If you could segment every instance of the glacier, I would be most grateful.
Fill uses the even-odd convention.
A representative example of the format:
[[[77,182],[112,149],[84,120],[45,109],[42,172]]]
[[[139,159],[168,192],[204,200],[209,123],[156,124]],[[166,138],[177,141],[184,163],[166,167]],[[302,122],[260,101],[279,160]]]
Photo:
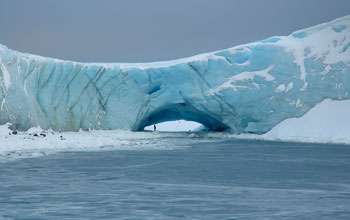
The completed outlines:
[[[138,131],[149,125],[167,121],[182,119],[201,123],[213,131],[228,131],[236,134],[247,133],[263,134],[274,128],[277,124],[289,118],[297,118],[302,116],[319,103],[326,99],[335,100],[348,100],[350,91],[350,16],[346,16],[330,22],[294,32],[288,36],[278,36],[236,47],[177,60],[147,63],[82,63],[43,57],[15,51],[0,44],[0,125],[11,123],[11,129],[24,130],[39,126],[44,129],[52,129],[57,131],[100,130],[109,130],[116,129]]]

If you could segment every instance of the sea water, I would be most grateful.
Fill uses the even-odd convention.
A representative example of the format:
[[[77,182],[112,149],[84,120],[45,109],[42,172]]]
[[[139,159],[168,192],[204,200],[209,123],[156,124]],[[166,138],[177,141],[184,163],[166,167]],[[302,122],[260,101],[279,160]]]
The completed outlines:
[[[0,220],[21,219],[156,219],[162,220],[173,219],[196,219],[200,220],[237,219],[312,219],[319,220],[350,219],[350,147],[339,145],[301,144],[281,142],[247,141],[241,140],[210,140],[197,142],[193,141],[179,146],[178,141],[169,139],[175,143],[173,147],[155,148],[113,149],[90,151],[73,151],[56,153],[32,158],[26,158],[0,163]]]

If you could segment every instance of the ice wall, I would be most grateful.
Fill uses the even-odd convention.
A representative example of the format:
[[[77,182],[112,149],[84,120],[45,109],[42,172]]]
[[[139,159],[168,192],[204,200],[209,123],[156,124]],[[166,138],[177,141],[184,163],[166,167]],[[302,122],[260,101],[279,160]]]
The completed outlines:
[[[302,116],[314,106],[326,98],[337,100],[350,99],[350,15],[325,24],[295,32],[288,36],[273,37],[268,39],[224,50],[172,61],[136,64],[112,63],[81,63],[54,59],[13,51],[0,44],[0,125],[10,121],[14,129],[24,130],[38,125],[45,129],[66,131],[84,129],[120,129],[141,130],[148,125],[165,121],[181,119],[196,121],[205,125],[213,130],[228,130],[234,133],[265,133],[284,119]]]

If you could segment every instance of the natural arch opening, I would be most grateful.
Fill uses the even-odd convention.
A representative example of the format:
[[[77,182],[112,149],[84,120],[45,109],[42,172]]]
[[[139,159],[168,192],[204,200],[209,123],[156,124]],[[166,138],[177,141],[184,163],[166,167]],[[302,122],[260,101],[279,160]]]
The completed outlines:
[[[156,124],[157,131],[168,132],[186,132],[190,131],[193,132],[204,130],[207,128],[202,124],[197,122],[191,121],[181,120],[177,120],[175,121],[168,121]],[[152,131],[154,130],[153,125],[149,125],[144,128],[145,131]]]
[[[162,108],[152,112],[144,117],[142,120],[140,120],[135,130],[139,131],[143,131],[145,127],[150,126],[164,122],[183,120],[189,121],[196,122],[205,126],[208,130],[215,131],[222,131],[227,130],[230,128],[224,124],[220,121],[214,116],[206,112],[200,111],[192,106],[186,103],[181,103],[179,104],[168,105]]]

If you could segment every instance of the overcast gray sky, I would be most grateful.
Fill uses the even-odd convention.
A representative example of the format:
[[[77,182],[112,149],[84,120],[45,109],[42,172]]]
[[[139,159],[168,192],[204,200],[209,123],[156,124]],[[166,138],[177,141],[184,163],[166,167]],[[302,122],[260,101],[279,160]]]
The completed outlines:
[[[231,47],[240,44],[263,39],[275,35],[287,35],[296,30],[322,23],[350,14],[350,0],[122,0],[59,0],[55,1],[43,0],[0,0],[0,43],[17,50],[45,56],[78,61],[115,62],[137,62],[154,61],[174,59]]]

